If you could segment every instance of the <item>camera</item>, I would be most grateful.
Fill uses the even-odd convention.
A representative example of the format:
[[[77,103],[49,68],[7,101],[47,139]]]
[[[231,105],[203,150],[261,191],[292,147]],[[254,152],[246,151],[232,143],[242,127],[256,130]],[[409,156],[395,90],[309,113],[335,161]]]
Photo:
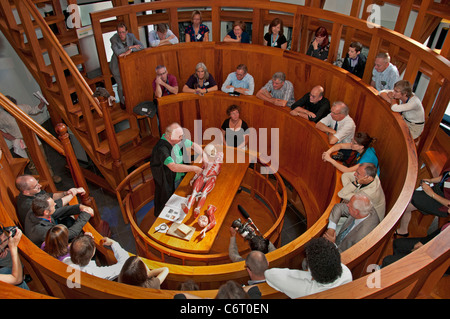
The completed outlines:
[[[14,237],[16,235],[17,231],[17,226],[7,226],[9,227],[4,227],[3,230],[5,232],[8,234],[8,237]]]
[[[238,218],[232,222],[232,226],[233,228],[237,228],[237,232],[245,239],[250,240],[257,235],[256,234],[255,229],[251,226],[252,222],[251,220],[243,224],[240,218]]]

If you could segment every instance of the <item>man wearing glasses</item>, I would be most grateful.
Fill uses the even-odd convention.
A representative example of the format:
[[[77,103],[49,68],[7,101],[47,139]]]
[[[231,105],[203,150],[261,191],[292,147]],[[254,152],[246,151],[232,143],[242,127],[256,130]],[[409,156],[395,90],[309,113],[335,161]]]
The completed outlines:
[[[221,90],[226,93],[232,94],[236,94],[253,95],[254,91],[254,79],[252,75],[248,74],[248,70],[246,65],[240,63],[237,67],[235,72],[230,73],[225,81],[222,86]]]
[[[25,226],[25,219],[28,213],[31,212],[31,207],[33,199],[38,195],[47,193],[43,189],[42,191],[40,182],[33,176],[31,175],[21,175],[16,178],[16,187],[20,192],[17,198],[17,211],[19,220],[21,225]],[[79,188],[72,188],[68,190],[63,192],[54,193],[48,193],[53,200],[55,201],[56,205],[56,209],[58,209],[69,204],[73,197],[74,197],[78,194],[83,195],[86,191],[81,187]],[[90,208],[84,205],[80,205],[80,210],[86,208],[84,207]]]
[[[172,94],[177,94],[179,89],[178,90],[178,85],[176,77],[172,74],[168,74],[167,68],[163,65],[158,65],[156,68],[156,77],[152,83],[153,90],[155,98],[158,98]]]

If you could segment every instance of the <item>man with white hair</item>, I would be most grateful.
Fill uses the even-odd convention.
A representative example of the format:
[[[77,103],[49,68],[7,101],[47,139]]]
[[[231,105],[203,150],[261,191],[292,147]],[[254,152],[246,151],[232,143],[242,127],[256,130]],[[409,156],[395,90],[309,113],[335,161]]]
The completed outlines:
[[[335,205],[330,213],[328,226],[326,231],[323,236],[338,246],[340,252],[343,252],[358,242],[373,230],[380,222],[378,215],[369,197],[363,192],[359,192],[351,197],[350,201],[347,203],[340,203]],[[347,221],[343,225],[339,232],[336,236],[336,225],[341,217],[347,217]]]
[[[192,146],[197,154],[202,154],[202,159],[205,158],[201,146],[187,139],[182,138],[184,134],[182,127],[177,123],[171,123],[166,129],[165,133],[157,143],[153,149],[150,160],[150,165],[155,185],[154,210],[155,217],[159,216],[167,201],[172,195],[180,183],[186,172],[194,172],[199,175],[202,171],[202,168],[198,166],[185,164],[183,160],[183,148],[185,156],[191,152],[189,150]],[[187,157],[190,159],[190,155]]]
[[[349,114],[349,108],[343,101],[337,101],[333,103],[331,108],[331,112],[326,116],[316,123],[316,128],[321,131],[327,133],[328,137],[328,142],[333,145],[339,143],[351,143],[355,133],[356,126],[353,120]]]

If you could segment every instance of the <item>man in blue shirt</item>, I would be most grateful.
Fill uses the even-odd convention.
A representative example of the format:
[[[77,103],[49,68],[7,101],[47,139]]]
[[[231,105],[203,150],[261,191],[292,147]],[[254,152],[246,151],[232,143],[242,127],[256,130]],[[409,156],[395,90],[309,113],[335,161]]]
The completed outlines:
[[[230,73],[225,81],[222,86],[221,90],[226,93],[230,93],[237,92],[240,94],[249,95],[253,95],[254,91],[254,79],[252,75],[248,74],[248,70],[246,65],[240,63],[237,67],[235,72]]]

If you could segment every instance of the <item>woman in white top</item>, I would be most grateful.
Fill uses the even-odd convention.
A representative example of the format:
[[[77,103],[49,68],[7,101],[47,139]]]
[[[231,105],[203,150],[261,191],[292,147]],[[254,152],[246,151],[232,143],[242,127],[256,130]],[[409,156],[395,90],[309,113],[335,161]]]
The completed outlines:
[[[391,105],[391,111],[400,112],[410,131],[413,138],[414,139],[418,138],[424,129],[425,115],[422,104],[419,98],[412,93],[412,89],[410,83],[404,79],[396,82],[393,90],[383,90],[378,94]]]

